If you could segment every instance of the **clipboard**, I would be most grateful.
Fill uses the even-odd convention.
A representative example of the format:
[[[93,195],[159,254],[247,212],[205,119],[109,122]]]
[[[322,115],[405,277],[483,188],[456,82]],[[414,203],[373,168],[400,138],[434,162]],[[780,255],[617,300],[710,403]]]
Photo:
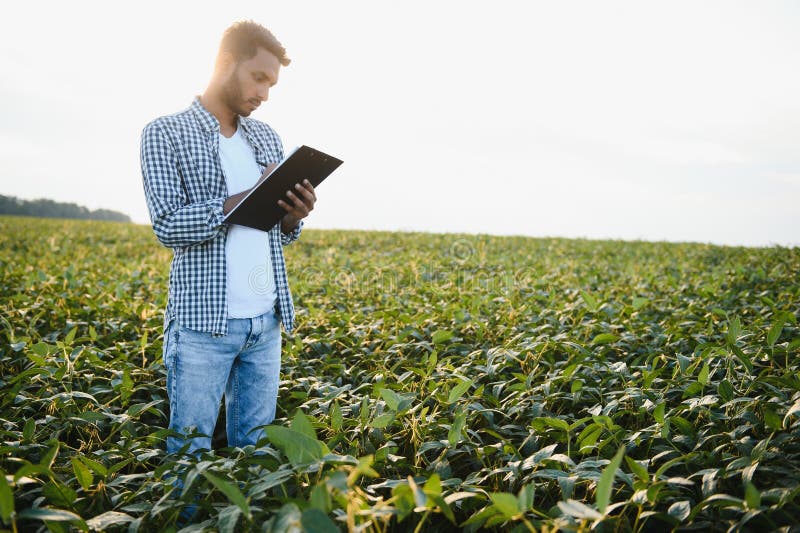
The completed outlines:
[[[243,225],[264,231],[268,231],[288,213],[277,203],[280,198],[288,203],[292,203],[285,193],[289,190],[294,190],[294,185],[306,178],[315,188],[344,162],[309,146],[302,145],[294,150],[280,163],[275,168],[267,178],[249,192],[223,219],[224,223]]]

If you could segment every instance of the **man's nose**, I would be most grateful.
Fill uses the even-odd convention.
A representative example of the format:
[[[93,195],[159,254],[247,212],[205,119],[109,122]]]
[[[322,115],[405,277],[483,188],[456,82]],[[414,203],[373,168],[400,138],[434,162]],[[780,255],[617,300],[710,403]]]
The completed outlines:
[[[258,96],[261,101],[266,101],[268,100],[269,88],[268,86],[263,86],[259,88]]]

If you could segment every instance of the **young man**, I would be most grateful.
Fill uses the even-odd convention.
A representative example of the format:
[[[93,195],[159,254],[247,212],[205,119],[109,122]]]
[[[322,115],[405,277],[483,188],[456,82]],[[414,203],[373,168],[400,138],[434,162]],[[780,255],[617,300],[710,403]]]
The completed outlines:
[[[160,242],[174,251],[169,278],[168,299],[164,317],[164,360],[167,371],[167,391],[170,403],[170,428],[182,435],[167,437],[167,453],[175,453],[185,446],[188,453],[209,448],[223,393],[225,398],[228,445],[240,447],[257,442],[265,433],[260,427],[274,420],[279,380],[281,343],[279,320],[288,333],[294,328],[294,310],[281,247],[295,241],[301,233],[303,220],[314,207],[316,198],[313,186],[304,180],[279,203],[288,213],[268,232],[222,222],[223,217],[253,187],[264,173],[284,157],[281,139],[267,124],[248,117],[268,96],[270,88],[277,83],[280,67],[290,63],[285,50],[269,30],[251,21],[235,23],[224,32],[210,84],[202,95],[195,98],[189,109],[154,120],[144,128],[141,139],[141,162],[144,190],[154,232]],[[204,437],[187,437],[198,432]]]

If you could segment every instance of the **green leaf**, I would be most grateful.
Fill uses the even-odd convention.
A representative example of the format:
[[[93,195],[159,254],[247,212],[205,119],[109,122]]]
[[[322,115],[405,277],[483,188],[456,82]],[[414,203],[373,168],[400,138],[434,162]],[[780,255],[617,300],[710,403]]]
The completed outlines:
[[[741,334],[741,320],[736,316],[728,320],[728,329],[726,335],[726,340],[730,346],[734,346],[736,342]]]
[[[44,521],[65,522],[75,523],[82,531],[88,531],[88,526],[82,518],[73,512],[59,509],[47,508],[37,507],[39,508],[29,508],[22,511],[18,514],[19,518],[40,520]]]
[[[535,492],[535,487],[534,483],[530,483],[522,486],[517,495],[519,507],[523,512],[532,509],[534,500]]]
[[[405,412],[412,404],[414,400],[416,395],[413,393],[404,393],[406,394],[399,395],[400,401],[397,408],[398,413]]]
[[[92,341],[96,341],[97,339],[97,333],[95,329],[91,324],[88,328],[89,332],[89,336]]]
[[[411,514],[416,506],[414,499],[414,494],[410,486],[404,482],[392,488],[392,496],[394,499],[395,508],[398,513],[398,522],[402,522],[405,518]]]
[[[330,452],[323,443],[300,432],[281,426],[271,425],[264,428],[271,443],[280,448],[294,466],[314,462],[321,460],[323,456]]]
[[[48,444],[52,443],[52,446],[48,450],[42,457],[38,465],[48,468],[52,467],[54,461],[58,453],[60,446],[60,442],[55,440],[56,439],[51,439]]]
[[[439,494],[431,495],[430,496],[431,501],[436,505],[450,522],[456,523],[456,520],[451,508],[445,499]]]
[[[588,453],[594,446],[602,434],[604,429],[602,425],[594,423],[589,425],[579,434],[578,439],[579,449],[580,453]]]
[[[610,499],[615,475],[621,463],[625,450],[624,444],[619,449],[608,465],[603,470],[597,485],[596,499],[597,510],[604,515]]]
[[[340,529],[336,525],[325,513],[318,509],[314,508],[310,508],[302,512],[301,521],[303,529],[306,533],[339,533]]]
[[[297,409],[290,425],[290,429],[316,440],[317,436],[312,424],[308,417],[304,414],[302,410]]]
[[[691,505],[689,501],[683,500],[684,501],[679,501],[672,504],[667,511],[669,515],[676,519],[680,522],[683,522],[689,515],[691,511]]]
[[[315,485],[311,492],[310,503],[311,507],[318,509],[324,513],[330,512],[332,505],[331,498],[327,483],[323,481]]]
[[[743,509],[745,505],[745,501],[730,495],[722,493],[717,493],[710,496],[698,504],[699,506],[703,507],[710,504],[715,507],[724,508]]]
[[[394,419],[396,415],[392,412],[386,412],[374,418],[371,425],[375,428],[382,429],[387,427]]]
[[[448,404],[451,404],[458,400],[469,388],[473,384],[473,380],[460,380],[458,384],[450,390],[448,398]]]
[[[55,480],[52,480],[45,483],[42,488],[42,493],[50,503],[60,507],[72,507],[77,497],[76,492],[71,488]]]
[[[128,401],[132,393],[134,384],[130,376],[130,369],[126,367],[124,370],[120,387],[120,395],[124,406]]]
[[[704,499],[715,492],[717,484],[717,480],[716,478],[718,471],[710,471],[703,474],[702,481],[702,485],[701,489]]]
[[[145,330],[143,334],[140,339],[139,345],[142,350],[146,349],[148,342],[148,332]]]
[[[796,416],[800,417],[800,399],[797,399],[788,410],[783,420],[783,426],[788,428],[788,424],[792,416]]]
[[[408,484],[411,489],[416,507],[427,507],[428,497],[421,488],[417,485],[412,476],[409,475],[407,479]]]
[[[398,411],[398,407],[402,399],[397,393],[390,389],[382,388],[380,391],[380,395],[384,400],[389,408],[394,411]]]
[[[432,336],[432,342],[435,344],[441,344],[453,338],[454,334],[452,331],[443,330],[439,330],[434,332]]]
[[[214,474],[204,469],[201,473],[209,482],[227,497],[229,501],[239,507],[248,520],[252,520],[249,504],[237,486]]]
[[[297,504],[290,502],[282,505],[273,519],[272,527],[268,531],[275,533],[301,533],[301,525],[302,516]]]
[[[107,468],[101,463],[85,456],[78,457],[78,459],[88,466],[91,470],[100,476],[104,478],[107,474]]]
[[[563,514],[577,518],[594,520],[601,519],[603,516],[594,509],[579,501],[569,499],[566,501],[560,501],[556,504]]]
[[[235,533],[237,524],[242,513],[241,509],[235,505],[230,505],[218,513],[217,525],[219,529],[219,533]]]
[[[780,431],[784,429],[783,420],[775,411],[770,408],[765,407],[763,413],[766,426],[770,428],[771,430]]]
[[[254,494],[256,491],[265,491],[282,484],[294,475],[293,470],[276,470],[265,475],[261,475],[255,483],[250,487]]]
[[[438,352],[437,350],[433,350],[429,356],[427,366],[427,372],[430,374],[436,366],[436,365],[438,361]]]
[[[501,492],[491,492],[489,495],[494,506],[506,519],[510,519],[520,513],[519,502],[517,497],[511,493]]]
[[[719,384],[717,388],[718,393],[723,400],[727,402],[733,399],[734,391],[731,383],[727,379],[723,379]]]
[[[646,304],[650,301],[646,298],[640,297],[634,297],[633,300],[632,305],[634,310],[637,311]]]
[[[654,418],[659,424],[663,424],[665,419],[665,411],[666,407],[664,402],[660,402],[656,407],[653,414]]]
[[[569,424],[565,421],[561,419],[553,417],[541,417],[534,419],[534,422],[539,422],[543,423],[547,426],[549,426],[569,433]]]
[[[706,362],[703,366],[698,376],[698,382],[703,385],[707,385],[709,381],[709,377],[710,369],[709,364]]]
[[[76,335],[77,329],[77,327],[72,327],[68,332],[65,338],[64,343],[68,345],[71,345]]]
[[[9,523],[11,515],[14,511],[14,499],[12,490],[8,483],[5,472],[0,468],[0,518],[3,523]]]
[[[107,511],[87,521],[88,528],[102,531],[106,531],[111,525],[131,522],[135,519],[126,513],[112,511]]]
[[[343,426],[343,417],[341,408],[338,403],[338,401],[333,401],[331,408],[330,416],[331,422],[331,428],[335,431],[340,431]]]
[[[670,418],[666,417],[662,425],[661,434],[662,438],[667,439],[671,438],[670,437],[671,430],[670,429]]]
[[[35,433],[36,423],[35,419],[31,417],[26,421],[22,431],[23,441],[30,442],[33,438]]]
[[[423,487],[423,491],[429,496],[436,495],[440,495],[442,491],[440,477],[437,473],[433,473],[430,478],[426,481]]]
[[[742,363],[745,367],[748,373],[752,372],[753,368],[752,360],[750,355],[745,353],[737,345],[732,345],[731,349],[736,356]]]
[[[465,424],[466,418],[466,412],[459,412],[455,417],[454,421],[449,430],[448,435],[448,442],[450,446],[454,446],[460,441],[462,432]]]
[[[93,482],[93,477],[88,467],[82,462],[74,457],[71,460],[73,471],[78,482],[84,490],[88,490]]]
[[[646,468],[633,458],[626,456],[625,458],[626,462],[631,470],[641,481],[648,482],[649,480],[649,475]]]
[[[350,479],[354,481],[358,478],[353,474],[368,476],[366,477],[378,477],[378,474],[372,466],[375,461],[375,455],[366,455],[363,457],[358,457],[358,463],[350,474]]]
[[[597,311],[599,305],[597,299],[595,298],[585,290],[581,290],[581,295],[584,302],[589,310],[593,312]]]
[[[784,314],[780,314],[780,315],[776,317],[774,322],[768,331],[767,335],[767,339],[768,345],[772,348],[776,342],[779,338],[781,334],[786,321],[786,318]]]
[[[618,336],[611,333],[601,333],[594,337],[591,342],[592,345],[603,345],[615,342],[618,340]]]
[[[761,504],[761,495],[758,489],[751,483],[747,483],[745,490],[745,500],[749,509],[756,509],[760,508]]]

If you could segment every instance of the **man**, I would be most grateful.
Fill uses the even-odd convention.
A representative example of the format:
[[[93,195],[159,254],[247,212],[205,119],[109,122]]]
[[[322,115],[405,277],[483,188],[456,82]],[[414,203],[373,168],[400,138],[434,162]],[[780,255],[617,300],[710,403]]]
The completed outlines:
[[[268,232],[222,222],[223,218],[260,178],[285,157],[280,137],[266,124],[248,117],[268,97],[270,88],[278,82],[280,67],[290,64],[284,48],[268,29],[251,21],[235,23],[224,32],[211,81],[203,94],[195,98],[189,109],[154,120],[144,128],[141,140],[141,163],[145,195],[155,235],[162,244],[174,250],[169,279],[168,301],[164,316],[164,353],[170,409],[170,427],[181,435],[167,438],[167,452],[209,450],[223,392],[225,398],[228,445],[241,447],[256,443],[264,434],[263,427],[274,419],[279,379],[281,343],[279,320],[288,333],[294,328],[294,310],[286,274],[282,247],[296,241],[316,200],[314,187],[304,180],[278,204],[288,213]]]

